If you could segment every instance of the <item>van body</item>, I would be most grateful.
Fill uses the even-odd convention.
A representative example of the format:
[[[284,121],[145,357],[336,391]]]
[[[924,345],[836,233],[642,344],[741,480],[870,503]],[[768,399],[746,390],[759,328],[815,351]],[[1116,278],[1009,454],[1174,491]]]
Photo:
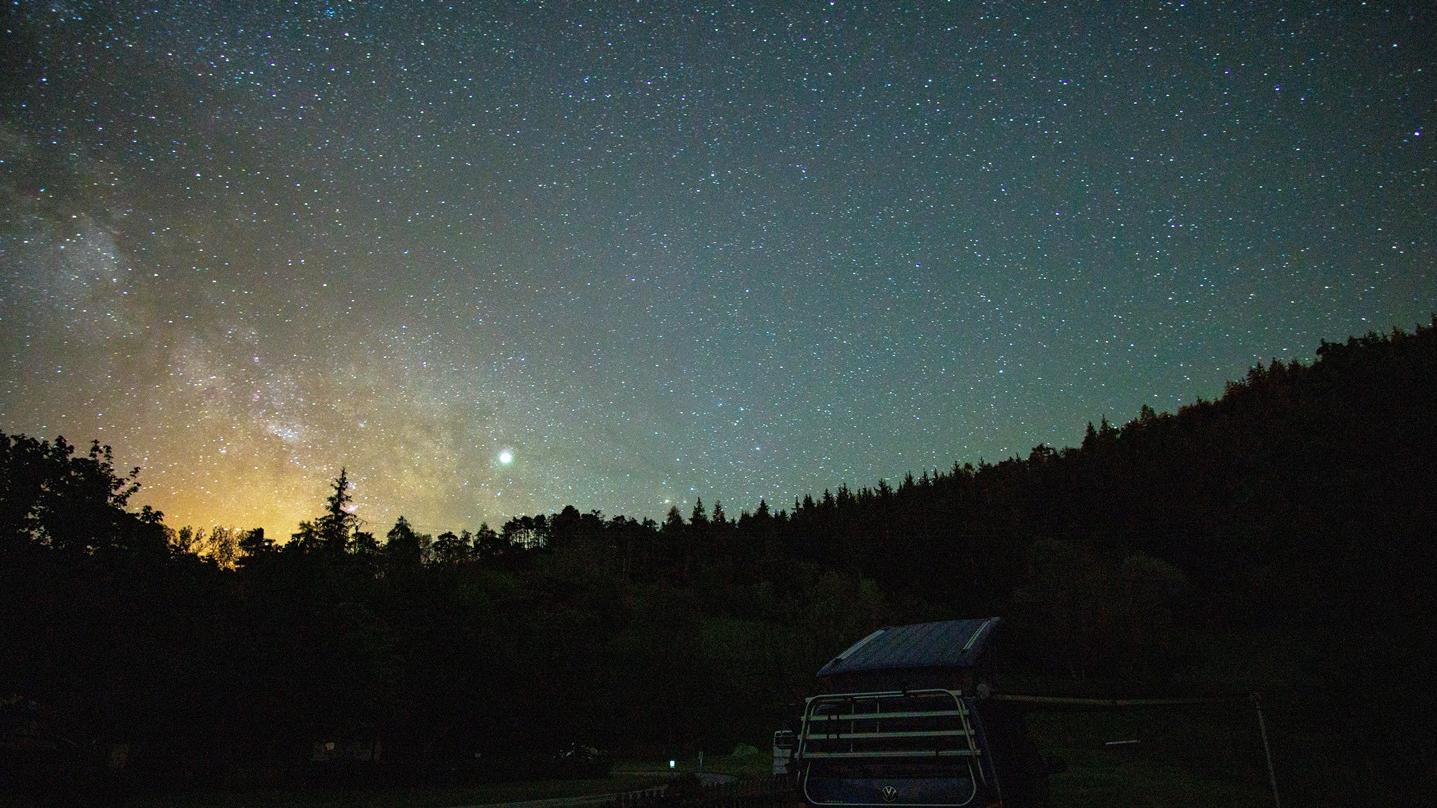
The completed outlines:
[[[874,632],[831,661],[818,673],[824,691],[806,700],[791,767],[806,804],[824,806],[989,806],[997,803],[1009,808],[1046,805],[1046,766],[1028,737],[1021,712],[1013,704],[987,699],[993,691],[990,646],[999,621],[995,618],[888,627]]]

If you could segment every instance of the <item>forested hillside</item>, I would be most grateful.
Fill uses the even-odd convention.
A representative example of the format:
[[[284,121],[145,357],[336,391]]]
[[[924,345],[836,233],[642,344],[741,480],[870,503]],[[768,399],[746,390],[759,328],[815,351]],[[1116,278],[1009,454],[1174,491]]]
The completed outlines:
[[[1158,415],[1147,408],[1122,427],[1100,421],[1076,448],[1035,447],[1027,457],[923,473],[894,485],[827,492],[730,518],[718,503],[656,523],[566,509],[463,532],[421,536],[403,519],[379,537],[353,517],[342,472],[315,517],[282,543],[257,531],[170,529],[157,512],[128,510],[136,476],[118,473],[106,447],[79,453],[64,441],[0,435],[0,733],[42,734],[65,753],[35,758],[85,770],[120,743],[129,745],[128,768],[151,782],[263,782],[301,775],[314,741],[382,741],[385,777],[441,777],[479,756],[549,755],[575,741],[626,754],[728,748],[738,741],[761,744],[832,653],[881,624],[994,613],[1005,616],[1014,680],[1086,693],[1264,692],[1274,708],[1279,765],[1293,792],[1326,802],[1403,800],[1434,787],[1433,615],[1437,553],[1437,321],[1431,327],[1322,345],[1314,362],[1257,366],[1219,398]]]

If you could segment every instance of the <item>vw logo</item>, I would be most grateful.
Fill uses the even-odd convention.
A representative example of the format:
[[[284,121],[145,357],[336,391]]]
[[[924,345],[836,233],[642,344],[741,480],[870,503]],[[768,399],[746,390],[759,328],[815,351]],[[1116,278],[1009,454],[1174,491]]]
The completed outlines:
[[[881,791],[884,801],[890,803],[894,801],[896,797],[897,791],[896,787],[890,785],[886,785],[882,787]]]

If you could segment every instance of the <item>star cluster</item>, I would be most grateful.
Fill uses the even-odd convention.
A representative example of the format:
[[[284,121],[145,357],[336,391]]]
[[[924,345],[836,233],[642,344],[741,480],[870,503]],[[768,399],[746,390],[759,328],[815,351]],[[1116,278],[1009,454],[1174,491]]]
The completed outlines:
[[[1426,321],[1437,305],[1433,218],[1434,13],[1423,5],[1312,4],[1280,10],[1241,4],[1149,3],[1071,8],[1023,3],[594,4],[37,2],[10,1],[0,20],[0,430],[103,440],[143,469],[144,497],[177,524],[262,525],[280,537],[318,510],[327,478],[348,466],[362,516],[381,529],[402,512],[423,529],[456,529],[567,504],[642,517],[717,496],[733,511],[818,490],[1077,440],[1085,422],[1212,396],[1259,358],[1307,356],[1319,340]]]

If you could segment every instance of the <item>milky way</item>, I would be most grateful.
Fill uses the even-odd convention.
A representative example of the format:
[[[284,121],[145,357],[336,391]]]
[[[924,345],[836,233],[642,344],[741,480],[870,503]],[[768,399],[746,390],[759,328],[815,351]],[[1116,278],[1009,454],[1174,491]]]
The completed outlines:
[[[401,512],[425,530],[456,529],[568,505],[642,517],[721,498],[731,513],[813,491],[1076,442],[1086,422],[1213,396],[1258,359],[1307,357],[1320,340],[1426,322],[1437,305],[1432,117],[1437,113],[1433,7],[1338,3],[1264,12],[1242,4],[1097,4],[1078,11],[1025,4],[844,4],[88,3],[14,1],[0,13],[0,430],[114,444],[120,462],[143,466],[144,497],[174,524],[263,526],[281,537],[319,510],[327,478],[348,466],[362,516],[381,531]]]

